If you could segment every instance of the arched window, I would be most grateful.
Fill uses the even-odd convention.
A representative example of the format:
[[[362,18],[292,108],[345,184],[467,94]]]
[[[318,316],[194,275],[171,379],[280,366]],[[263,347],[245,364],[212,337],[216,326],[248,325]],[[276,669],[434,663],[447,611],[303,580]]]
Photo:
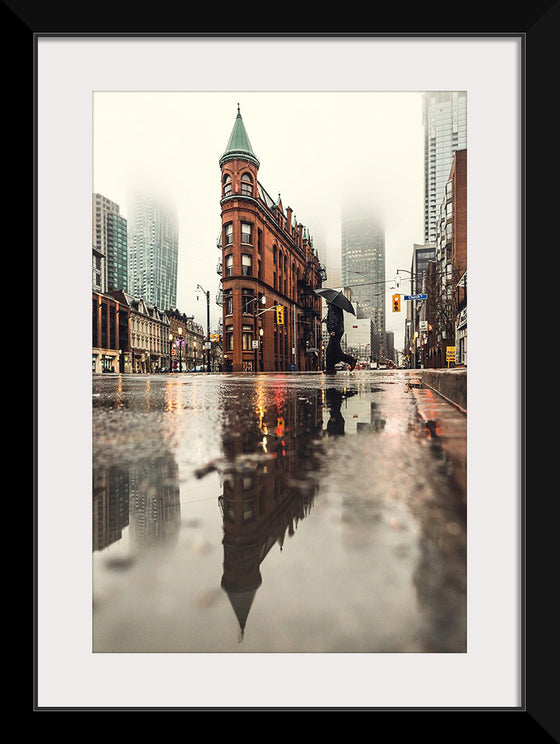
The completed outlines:
[[[248,173],[244,173],[241,177],[241,193],[244,195],[253,196],[253,180],[252,176]]]
[[[225,197],[231,195],[232,191],[232,182],[231,175],[227,174],[226,173],[223,179],[223,196]]]

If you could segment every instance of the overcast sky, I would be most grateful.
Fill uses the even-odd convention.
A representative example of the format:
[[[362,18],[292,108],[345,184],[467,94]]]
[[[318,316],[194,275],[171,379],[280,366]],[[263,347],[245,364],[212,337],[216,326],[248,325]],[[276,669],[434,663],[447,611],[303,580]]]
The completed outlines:
[[[340,266],[340,207],[342,199],[369,201],[372,210],[383,216],[386,228],[386,279],[392,280],[397,268],[409,269],[413,243],[423,243],[423,136],[420,92],[327,92],[226,92],[95,92],[93,102],[93,189],[119,204],[124,217],[129,218],[129,200],[135,189],[163,195],[176,208],[179,222],[179,246],[177,304],[179,310],[193,316],[206,330],[206,305],[204,296],[197,300],[197,284],[211,292],[211,326],[215,328],[222,311],[214,302],[220,283],[215,269],[221,257],[216,245],[220,229],[220,170],[218,162],[227,144],[239,107],[253,150],[260,162],[259,181],[272,197],[281,194],[284,208],[291,206],[298,220],[310,230],[321,261],[327,268]],[[404,313],[392,314],[389,300],[386,304],[386,331],[394,331],[396,348],[402,347]],[[392,285],[386,285],[388,299]]]

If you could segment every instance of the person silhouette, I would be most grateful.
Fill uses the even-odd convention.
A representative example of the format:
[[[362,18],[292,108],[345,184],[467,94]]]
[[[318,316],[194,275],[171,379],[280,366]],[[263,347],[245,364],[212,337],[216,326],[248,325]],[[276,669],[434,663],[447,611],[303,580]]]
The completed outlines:
[[[328,436],[340,436],[345,434],[345,420],[341,413],[342,393],[341,391],[334,388],[327,388],[326,395],[327,406],[330,413],[330,417],[327,423],[327,432]]]
[[[329,334],[329,341],[326,352],[326,372],[332,374],[336,374],[335,365],[341,361],[350,365],[350,372],[354,369],[358,360],[350,355],[345,354],[342,350],[340,345],[340,341],[344,332],[344,327],[343,310],[337,306],[328,302],[328,307],[327,316],[321,321],[326,323]]]

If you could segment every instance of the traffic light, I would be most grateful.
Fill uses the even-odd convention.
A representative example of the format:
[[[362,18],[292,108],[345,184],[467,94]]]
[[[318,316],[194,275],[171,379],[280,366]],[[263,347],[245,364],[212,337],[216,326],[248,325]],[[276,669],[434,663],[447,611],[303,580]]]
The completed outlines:
[[[280,305],[276,306],[276,321],[278,325],[283,325],[284,323],[284,307]]]
[[[392,297],[392,308],[393,312],[400,312],[401,308],[401,298],[400,294],[394,294]]]

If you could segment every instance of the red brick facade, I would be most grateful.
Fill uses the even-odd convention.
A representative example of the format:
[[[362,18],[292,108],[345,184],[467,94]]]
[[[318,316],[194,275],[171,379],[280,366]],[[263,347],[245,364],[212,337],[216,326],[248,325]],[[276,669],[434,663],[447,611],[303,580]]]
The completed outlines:
[[[292,208],[284,209],[280,197],[275,203],[257,181],[258,161],[250,151],[233,150],[221,157],[221,185],[223,332],[223,371],[278,371],[295,369],[301,371],[321,369],[321,300],[311,290],[320,287],[324,273],[306,229],[295,222]],[[275,306],[283,306],[284,324],[278,323]]]
[[[452,250],[452,262],[457,278],[461,277],[467,269],[467,149],[456,151],[450,174],[450,179],[453,184],[452,231],[453,235]],[[466,298],[466,289],[459,289],[458,306],[462,305]]]

